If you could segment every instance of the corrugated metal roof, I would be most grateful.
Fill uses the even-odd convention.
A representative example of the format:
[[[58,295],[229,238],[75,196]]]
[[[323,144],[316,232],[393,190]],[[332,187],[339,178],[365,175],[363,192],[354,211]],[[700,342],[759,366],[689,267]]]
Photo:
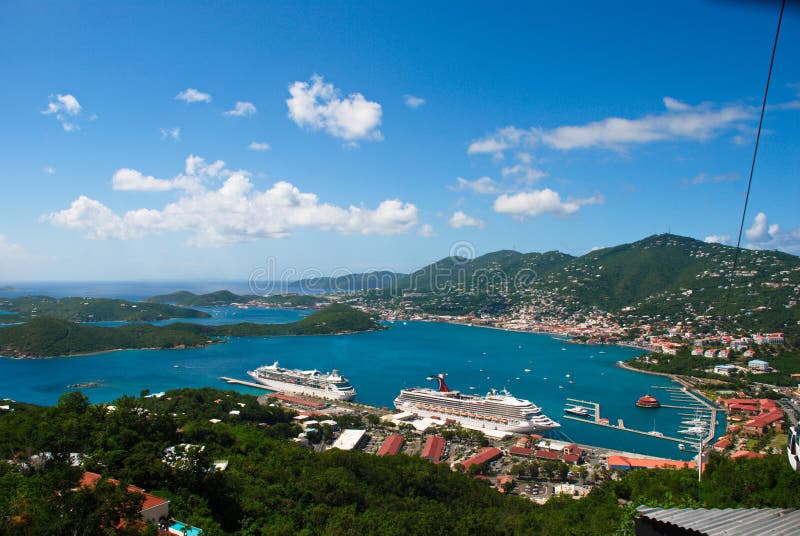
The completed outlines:
[[[797,535],[800,530],[800,509],[766,509],[748,508],[726,509],[704,509],[674,508],[666,509],[641,506],[636,509],[643,517],[659,522],[695,531],[710,536],[768,536]]]

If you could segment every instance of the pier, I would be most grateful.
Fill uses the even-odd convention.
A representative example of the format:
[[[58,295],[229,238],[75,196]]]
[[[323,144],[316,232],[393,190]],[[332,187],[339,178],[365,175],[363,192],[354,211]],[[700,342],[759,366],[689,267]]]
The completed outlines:
[[[273,391],[265,386],[261,384],[253,382],[242,380],[237,379],[223,376],[219,378],[229,384],[235,384],[242,385],[250,387],[257,388],[269,391]]]

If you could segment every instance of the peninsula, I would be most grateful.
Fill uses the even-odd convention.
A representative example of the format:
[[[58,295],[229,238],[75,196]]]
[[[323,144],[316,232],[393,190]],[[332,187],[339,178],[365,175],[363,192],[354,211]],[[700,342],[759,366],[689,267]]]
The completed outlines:
[[[41,316],[75,322],[124,321],[133,322],[148,322],[179,318],[209,318],[210,314],[198,310],[172,305],[153,303],[143,303],[120,299],[75,297],[55,298],[47,296],[26,296],[14,298],[0,298],[0,310],[13,314],[1,315],[0,323],[13,323],[24,322]]]
[[[370,315],[347,305],[333,304],[297,321],[281,324],[264,324],[244,323],[214,326],[185,323],[176,323],[164,326],[154,326],[150,324],[131,324],[118,327],[104,327],[81,324],[54,318],[35,318],[23,324],[0,329],[0,355],[21,358],[38,358],[77,355],[122,349],[178,349],[201,346],[223,341],[222,337],[251,337],[347,334],[382,329],[381,325],[374,321]]]

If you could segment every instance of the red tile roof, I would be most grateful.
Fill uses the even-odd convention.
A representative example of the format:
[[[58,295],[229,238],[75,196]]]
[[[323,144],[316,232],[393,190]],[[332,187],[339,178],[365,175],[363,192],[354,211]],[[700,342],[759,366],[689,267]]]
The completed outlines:
[[[764,454],[754,452],[750,451],[738,451],[731,455],[731,459],[744,458],[760,458],[764,457]]]
[[[167,500],[145,492],[143,489],[132,485],[128,485],[127,490],[130,492],[143,494],[145,497],[142,507],[142,511],[170,502]],[[90,488],[94,487],[100,479],[102,475],[91,472],[84,472],[80,483],[81,487]],[[119,485],[119,480],[108,478],[108,482]]]
[[[487,447],[483,449],[476,455],[459,463],[467,470],[470,466],[495,460],[503,455],[502,451],[500,449],[492,447]]]
[[[393,455],[398,454],[404,443],[404,439],[402,435],[398,434],[393,434],[388,436],[381,446],[377,454],[378,456]]]
[[[440,461],[445,447],[445,441],[443,437],[431,435],[427,437],[426,443],[423,449],[421,457],[428,459],[433,462],[436,463]]]
[[[535,457],[540,458],[552,460],[560,460],[561,452],[556,452],[544,450],[538,450],[534,452]]]
[[[628,469],[637,468],[682,468],[695,468],[696,464],[692,462],[669,460],[661,460],[634,458],[622,456],[612,456],[608,458],[608,468]]]

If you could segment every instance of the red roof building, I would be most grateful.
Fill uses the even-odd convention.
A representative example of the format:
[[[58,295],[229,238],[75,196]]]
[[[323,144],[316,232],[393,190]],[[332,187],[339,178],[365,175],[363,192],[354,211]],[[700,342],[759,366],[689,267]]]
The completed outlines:
[[[670,460],[645,459],[622,456],[609,456],[607,464],[609,469],[621,469],[626,470],[640,468],[669,468],[673,469],[692,468],[696,468],[695,462],[690,462]]]
[[[503,453],[500,449],[493,447],[485,447],[478,454],[459,463],[466,469],[474,465],[490,462],[502,457]]]
[[[728,448],[732,445],[732,443],[729,438],[724,437],[720,439],[715,443],[714,442],[713,448],[717,450],[724,450]]]
[[[515,446],[509,448],[509,454],[517,456],[529,457],[533,454],[533,449],[525,447]]]
[[[169,501],[145,492],[144,490],[130,484],[126,489],[130,492],[142,494],[145,498],[140,513],[143,521],[147,522],[151,521],[157,525],[162,518],[169,519]],[[84,472],[80,484],[81,487],[88,488],[93,488],[101,478],[101,475],[93,472]],[[114,479],[108,479],[109,482],[119,486],[119,481]]]
[[[388,436],[381,446],[377,454],[379,456],[393,455],[397,455],[402,447],[404,443],[404,439],[402,435],[398,434],[393,434]]]
[[[560,460],[561,456],[560,452],[551,451],[547,450],[537,450],[533,453],[536,458],[548,460]]]
[[[750,451],[738,451],[731,455],[731,459],[746,458],[752,459],[753,458],[762,458],[766,455]]]
[[[440,462],[444,451],[445,441],[443,437],[431,435],[427,437],[425,445],[423,449],[421,457],[435,463]]]
[[[660,407],[660,402],[654,397],[648,394],[639,398],[636,403],[636,406],[642,408],[656,408]]]
[[[496,484],[497,490],[501,493],[505,493],[505,487],[508,483],[508,485],[513,485],[513,477],[510,475],[499,475],[496,479]]]

